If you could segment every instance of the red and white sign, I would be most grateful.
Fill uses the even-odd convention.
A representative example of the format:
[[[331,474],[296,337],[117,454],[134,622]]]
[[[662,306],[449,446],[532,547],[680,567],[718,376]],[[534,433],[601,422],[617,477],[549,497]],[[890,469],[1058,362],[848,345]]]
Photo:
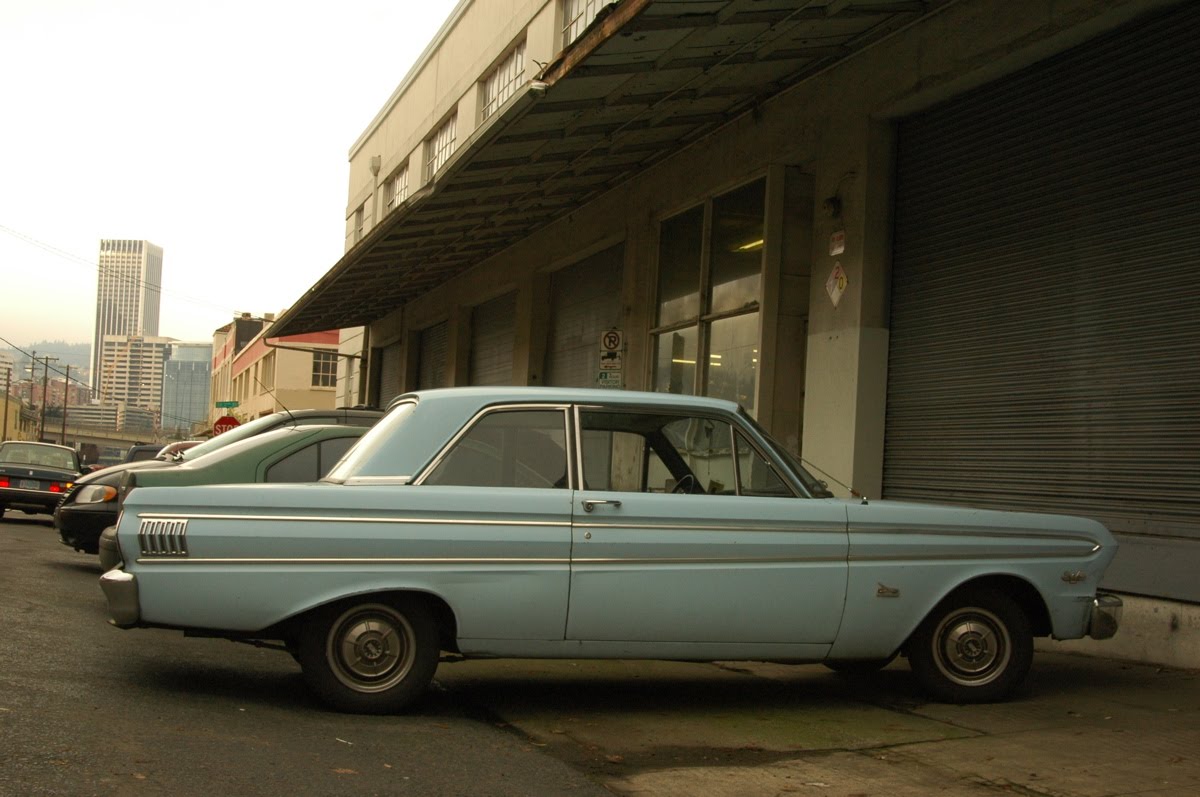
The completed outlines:
[[[226,415],[220,418],[213,424],[213,432],[214,436],[225,432],[237,427],[241,424],[235,417]]]

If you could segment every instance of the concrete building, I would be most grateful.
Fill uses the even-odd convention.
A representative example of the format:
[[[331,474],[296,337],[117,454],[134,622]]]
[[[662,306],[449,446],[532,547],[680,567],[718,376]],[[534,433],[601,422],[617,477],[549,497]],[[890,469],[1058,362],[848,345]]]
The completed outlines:
[[[94,338],[93,342],[91,383],[94,391],[99,391],[101,380],[100,365],[104,338],[109,335],[158,337],[162,271],[162,249],[146,241],[105,239],[100,242]]]
[[[221,416],[230,415],[243,422],[286,409],[327,409],[337,406],[337,373],[339,334],[336,330],[277,337],[273,333],[274,314],[267,314],[260,319],[245,314],[213,333],[212,389],[208,420],[210,424]],[[235,402],[235,407],[216,407],[217,403]],[[244,336],[254,330],[248,339]]]
[[[0,351],[0,391],[5,390],[12,390],[21,379],[21,375],[16,370],[16,360],[11,351]]]
[[[161,427],[166,435],[182,438],[192,435],[194,427],[202,427],[209,422],[213,344],[202,342],[179,342],[170,344],[168,348],[168,358],[164,365],[161,416]]]
[[[170,345],[176,341],[172,338],[129,335],[107,335],[101,341],[98,384],[100,403],[105,404],[122,404],[158,413],[162,406],[164,365],[168,358]]]
[[[1190,627],[1200,639],[1200,534],[1200,412],[1200,271],[1194,264],[1200,217],[1200,145],[1192,132],[1200,103],[1200,60],[1191,55],[1200,27],[1200,4],[1165,0],[960,0],[956,1],[624,0],[589,18],[599,4],[565,0],[463,1],[351,149],[345,256],[277,321],[278,334],[361,327],[344,339],[367,358],[360,400],[381,404],[405,389],[462,384],[596,385],[716,395],[738,400],[840,494],[1084,514],[1108,523],[1123,544],[1105,586],[1154,601],[1164,638]],[[600,368],[601,354],[613,354],[619,369]]]
[[[74,405],[68,406],[68,419],[71,427],[87,427],[109,431],[136,434],[144,437],[145,442],[151,442],[158,439],[159,411],[130,405],[124,402],[110,402]]]

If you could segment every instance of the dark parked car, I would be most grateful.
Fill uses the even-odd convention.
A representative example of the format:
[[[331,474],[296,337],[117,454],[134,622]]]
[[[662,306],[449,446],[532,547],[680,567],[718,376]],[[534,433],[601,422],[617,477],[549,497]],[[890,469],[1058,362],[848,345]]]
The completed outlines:
[[[80,478],[73,489],[54,512],[55,525],[64,544],[87,553],[98,553],[98,538],[103,530],[116,522],[118,511],[118,489],[126,472],[168,467],[195,461],[209,453],[264,432],[282,427],[316,425],[340,425],[370,427],[383,415],[383,411],[375,408],[341,408],[325,410],[310,409],[276,413],[253,420],[186,450],[171,459],[155,459],[115,465]]]
[[[158,444],[138,444],[130,447],[127,452],[123,461],[127,463],[151,460],[157,457],[163,446]]]
[[[45,443],[14,441],[0,443],[0,517],[9,508],[18,509],[28,514],[50,514],[80,476],[82,466],[77,452],[69,447]]]
[[[327,426],[291,426],[274,429],[234,443],[194,461],[183,463],[178,467],[127,471],[118,490],[117,506],[118,514],[126,495],[136,487],[250,483],[294,483],[315,482],[322,479],[368,428],[359,426],[331,425]],[[99,555],[102,568],[107,569],[119,561],[113,525],[103,531],[99,539]]]

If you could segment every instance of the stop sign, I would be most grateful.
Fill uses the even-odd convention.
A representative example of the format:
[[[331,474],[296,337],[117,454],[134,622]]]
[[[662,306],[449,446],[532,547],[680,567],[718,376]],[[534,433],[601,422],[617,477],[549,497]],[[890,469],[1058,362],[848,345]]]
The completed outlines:
[[[227,415],[220,418],[213,424],[213,432],[214,436],[230,430],[240,425],[240,422],[232,416]]]

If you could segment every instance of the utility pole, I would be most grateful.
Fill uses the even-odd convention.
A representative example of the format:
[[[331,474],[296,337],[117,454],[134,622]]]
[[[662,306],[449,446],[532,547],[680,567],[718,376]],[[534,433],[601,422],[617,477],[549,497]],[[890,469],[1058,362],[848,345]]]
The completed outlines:
[[[38,432],[37,442],[42,442],[45,432],[45,420],[46,408],[48,397],[47,393],[48,383],[48,373],[49,363],[52,359],[57,362],[59,358],[53,358],[49,356],[43,356],[44,367],[43,380],[43,392]]]
[[[3,425],[0,429],[0,442],[7,440],[7,434],[8,412],[10,396],[12,373],[10,369],[6,375],[6,383],[4,399],[4,408]]]
[[[64,390],[62,410],[62,421],[61,444],[65,446],[66,442],[67,411],[69,391],[70,373],[70,365],[66,365],[66,373],[64,383]]]

